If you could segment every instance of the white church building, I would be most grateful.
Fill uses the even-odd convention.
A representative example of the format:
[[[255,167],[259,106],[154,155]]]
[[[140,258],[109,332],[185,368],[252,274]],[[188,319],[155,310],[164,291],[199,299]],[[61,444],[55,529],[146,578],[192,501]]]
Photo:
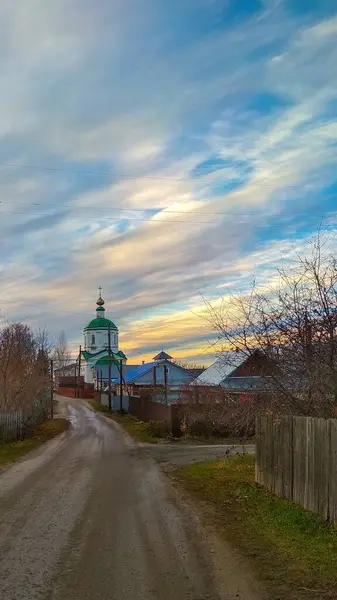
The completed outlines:
[[[119,331],[114,322],[105,316],[105,302],[101,294],[100,288],[99,297],[96,303],[96,315],[83,329],[84,342],[79,359],[77,361],[77,367],[80,359],[80,373],[86,384],[93,384],[96,389],[107,385],[110,379],[113,390],[117,390],[122,379],[122,385],[129,393],[136,394],[138,389],[158,386],[167,390],[166,398],[169,403],[178,398],[181,386],[188,385],[197,375],[194,369],[189,370],[175,363],[173,358],[163,350],[147,363],[127,365],[127,358],[123,351],[119,349]]]
[[[83,330],[84,340],[84,349],[81,353],[81,375],[84,376],[84,381],[89,384],[94,383],[102,366],[111,362],[111,378],[119,381],[120,365],[125,365],[127,359],[125,355],[119,348],[118,329],[114,323],[105,316],[105,302],[102,297],[101,292],[101,287],[100,290],[99,297],[97,301],[96,317],[89,322]],[[109,358],[109,337],[110,339],[110,361]]]

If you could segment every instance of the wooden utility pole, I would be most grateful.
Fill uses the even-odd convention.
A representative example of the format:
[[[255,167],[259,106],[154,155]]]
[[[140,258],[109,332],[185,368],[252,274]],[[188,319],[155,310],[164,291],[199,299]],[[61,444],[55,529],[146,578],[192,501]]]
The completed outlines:
[[[53,377],[54,373],[53,364],[53,359],[51,359],[50,362],[50,384],[51,404],[51,408],[50,415],[52,420],[54,417],[54,405],[53,407],[54,399],[54,384]]]
[[[123,413],[123,363],[121,358],[120,363],[120,412]]]
[[[80,384],[81,366],[81,354],[82,350],[81,349],[81,344],[79,347],[79,359],[77,375],[77,393],[76,395],[78,399],[80,396]]]
[[[111,395],[111,337],[110,324],[109,322],[108,331],[108,377],[109,381],[108,386],[109,386],[108,391],[108,401],[109,408],[110,412],[112,408]]]
[[[166,405],[168,401],[167,390],[167,372],[168,370],[167,365],[164,365],[164,378],[165,396],[165,401]]]

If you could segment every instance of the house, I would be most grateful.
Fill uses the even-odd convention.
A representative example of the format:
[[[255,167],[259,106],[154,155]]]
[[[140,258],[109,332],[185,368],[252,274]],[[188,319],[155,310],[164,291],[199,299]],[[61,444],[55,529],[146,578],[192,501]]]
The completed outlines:
[[[131,393],[137,395],[141,389],[150,387],[157,391],[156,395],[159,401],[161,397],[170,404],[178,399],[180,394],[180,389],[185,386],[189,385],[194,378],[194,374],[188,370],[168,360],[155,360],[152,362],[146,363],[135,369],[128,370],[128,383],[131,389]]]
[[[181,387],[188,385],[193,379],[196,376],[188,370],[172,362],[171,358],[155,360],[161,354],[155,356],[151,362],[138,365],[132,365],[124,364],[122,373],[123,383],[131,395],[139,395],[140,390],[151,390],[151,394],[159,401],[163,401],[170,403],[178,399]],[[103,384],[108,381],[108,363],[103,358],[96,363],[96,368],[99,369],[97,380],[99,384],[102,377]],[[113,391],[119,387],[120,377],[120,372],[112,371],[112,387]]]
[[[228,392],[235,394],[252,393],[257,394],[264,393],[271,393],[275,388],[275,384],[273,375],[274,369],[272,362],[262,351],[257,349],[248,356],[245,356],[241,362],[220,382],[221,387]]]
[[[54,370],[53,374],[55,387],[58,388],[62,379],[72,377],[76,377],[77,373],[77,364],[76,362],[59,368],[54,369]]]
[[[205,386],[219,386],[224,379],[242,363],[245,357],[242,352],[226,352],[221,356],[193,380],[192,385]]]
[[[240,351],[225,352],[209,367],[190,384],[202,387],[221,387],[222,389],[232,393],[239,394],[251,392],[257,393],[271,391],[273,386],[273,380],[272,373],[273,367],[270,360],[258,349],[248,355]]]

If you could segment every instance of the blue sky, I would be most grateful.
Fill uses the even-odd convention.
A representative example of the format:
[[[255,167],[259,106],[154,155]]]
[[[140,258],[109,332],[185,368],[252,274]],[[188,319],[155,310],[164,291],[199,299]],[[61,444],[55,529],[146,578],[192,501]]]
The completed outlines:
[[[33,326],[47,327],[55,338],[63,328],[74,350],[81,341],[81,329],[94,311],[98,285],[102,285],[109,315],[119,325],[121,346],[132,361],[149,358],[162,346],[177,357],[209,363],[212,333],[202,318],[203,296],[212,301],[246,289],[253,271],[263,283],[271,277],[275,266],[296,249],[305,252],[308,237],[320,226],[334,235],[337,224],[337,9],[334,1],[279,1],[192,0],[164,2],[156,0],[62,0],[46,2],[39,0],[4,0],[0,6],[0,69],[2,88],[0,99],[0,310],[10,320],[23,318]]]

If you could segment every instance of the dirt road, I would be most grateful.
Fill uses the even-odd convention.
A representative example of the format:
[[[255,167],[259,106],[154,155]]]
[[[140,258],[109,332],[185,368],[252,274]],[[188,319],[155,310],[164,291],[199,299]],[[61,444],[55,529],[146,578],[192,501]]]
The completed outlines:
[[[177,501],[174,490],[149,453],[138,452],[119,430],[79,402],[69,400],[64,402],[64,411],[70,415],[72,429],[37,452],[29,459],[14,466],[0,476],[0,597],[9,600],[214,600],[232,600],[232,595],[216,588],[205,542],[198,539],[193,522]]]

